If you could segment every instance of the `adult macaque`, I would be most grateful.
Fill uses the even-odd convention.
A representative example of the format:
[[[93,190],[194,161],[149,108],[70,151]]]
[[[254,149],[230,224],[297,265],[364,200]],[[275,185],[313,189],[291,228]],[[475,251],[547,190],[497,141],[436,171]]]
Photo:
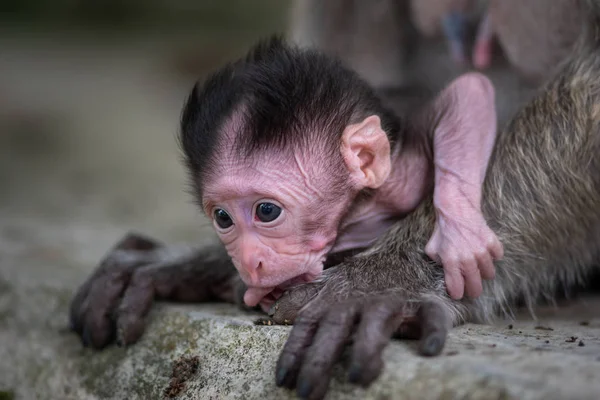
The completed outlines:
[[[398,86],[406,82],[407,59],[414,47],[415,37],[413,26],[424,36],[433,37],[442,34],[446,38],[451,58],[459,64],[467,64],[468,49],[471,25],[477,22],[482,7],[479,7],[480,0],[378,0],[365,2],[349,0],[333,0],[324,2],[316,0],[295,0],[291,11],[290,36],[297,44],[314,46],[330,54],[335,54],[366,79],[374,87]],[[479,34],[481,41],[476,48],[486,51],[481,55],[491,57],[491,46],[482,46],[484,40],[490,38],[485,44],[491,44],[491,35]]]
[[[525,77],[535,83],[541,83],[553,74],[558,64],[568,56],[572,50],[585,20],[580,0],[554,0],[550,1],[540,0],[489,0],[489,6],[485,21],[489,21],[489,26],[481,30],[477,40],[479,44],[491,39],[491,35],[495,35],[509,62]]]
[[[313,46],[329,54],[335,55],[360,74],[374,88],[396,88],[407,84],[406,65],[414,43],[414,33],[410,23],[409,0],[383,0],[365,1],[343,0],[294,0],[290,15],[290,40],[302,46]]]
[[[467,65],[470,54],[469,47],[471,43],[471,25],[481,20],[479,33],[473,52],[473,64],[477,67],[486,67],[491,61],[492,48],[491,43],[492,37],[487,33],[489,30],[486,18],[480,19],[482,7],[480,3],[486,3],[479,0],[411,0],[410,4],[412,21],[423,36],[434,37],[442,34],[446,39],[452,60],[460,65]]]
[[[407,64],[408,56],[415,47],[415,36],[412,30],[413,25],[423,36],[432,37],[443,35],[447,41],[450,56],[456,63],[467,66],[469,62],[477,69],[488,69],[492,64],[494,38],[498,42],[511,66],[533,84],[539,84],[548,78],[557,66],[571,51],[584,20],[579,0],[452,0],[381,0],[373,2],[358,2],[350,0],[315,1],[307,0],[295,0],[291,14],[291,39],[303,45],[312,45],[328,53],[337,55],[376,88],[396,87],[406,85],[410,76],[411,67]]]
[[[472,64],[475,68],[484,69],[490,67],[492,62],[493,40],[497,39],[509,62],[518,72],[533,83],[541,83],[551,75],[556,67],[571,51],[579,34],[581,26],[584,20],[580,0],[554,0],[550,2],[543,0],[411,0],[411,13],[412,19],[419,32],[427,36],[434,36],[443,33],[449,43],[450,53],[453,59],[460,64],[467,64],[467,56],[472,56]],[[474,21],[478,26],[473,42],[472,55],[467,49],[471,43],[470,26]]]

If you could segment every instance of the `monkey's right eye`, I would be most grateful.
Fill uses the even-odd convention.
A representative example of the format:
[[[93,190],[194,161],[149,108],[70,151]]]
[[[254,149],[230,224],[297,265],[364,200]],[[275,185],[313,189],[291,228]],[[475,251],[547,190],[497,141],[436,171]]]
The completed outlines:
[[[227,212],[225,210],[221,209],[216,209],[214,212],[214,218],[218,226],[222,229],[226,229],[232,226],[233,222],[231,218]]]

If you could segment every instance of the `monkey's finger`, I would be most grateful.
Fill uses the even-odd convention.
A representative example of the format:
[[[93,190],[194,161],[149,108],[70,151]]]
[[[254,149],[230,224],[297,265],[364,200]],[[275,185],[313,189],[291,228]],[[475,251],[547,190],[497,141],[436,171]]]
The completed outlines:
[[[358,303],[352,302],[350,303],[340,303],[340,306],[331,308],[329,312],[320,320],[318,328],[312,344],[306,353],[298,375],[297,390],[299,397],[304,398],[319,399],[323,398],[328,388],[333,367],[339,359],[352,332],[359,307]]]
[[[116,324],[117,330],[117,341],[118,345],[127,345],[136,342],[142,334],[144,329],[144,318],[148,312],[154,299],[155,293],[153,274],[151,268],[143,268],[135,271],[131,277],[129,285],[125,291],[120,305],[117,312]]]
[[[298,315],[288,338],[280,354],[276,368],[276,382],[277,386],[283,386],[291,389],[296,386],[296,381],[305,350],[309,347],[312,342],[315,333],[318,327],[318,323],[320,316],[324,313],[324,309],[316,306],[313,308],[306,308]]]
[[[495,268],[491,254],[486,251],[477,257],[478,267],[482,279],[490,280],[495,278]]]
[[[117,249],[107,255],[102,263],[92,275],[82,286],[71,301],[70,310],[70,323],[71,329],[81,335],[84,330],[84,315],[94,309],[98,303],[102,303],[99,299],[100,295],[96,294],[92,296],[92,289],[98,285],[102,285],[107,279],[112,282],[119,282],[119,287],[123,288],[127,285],[132,271],[140,266],[145,265],[155,260],[156,254],[150,251],[124,250]]]
[[[269,311],[269,315],[277,324],[286,324],[293,323],[301,309],[314,299],[317,297],[323,286],[319,284],[308,283],[297,286],[287,290],[273,305]]]
[[[476,298],[481,295],[483,289],[481,275],[475,259],[464,262],[461,269],[464,277],[465,285],[465,291],[467,295],[471,298]]]
[[[447,260],[443,265],[446,285],[447,291],[451,298],[456,300],[460,300],[464,296],[464,291],[465,281],[464,281],[459,262],[454,260]]]
[[[137,258],[148,258],[148,255],[143,253],[151,252],[163,246],[161,243],[155,240],[136,233],[130,232],[118,241],[108,253],[104,256],[99,265],[89,278],[81,285],[72,299],[70,306],[70,328],[79,334],[83,334],[82,315],[84,309],[83,304],[87,297],[95,281],[109,270],[118,266],[114,264],[122,257],[118,255],[126,252],[133,255]],[[130,259],[124,262],[129,263]],[[141,264],[140,259],[137,264]]]
[[[113,280],[117,279],[123,281],[122,286],[124,286],[129,277],[129,273],[125,268],[120,272],[115,267],[113,261],[109,254],[92,275],[80,287],[71,301],[70,308],[70,328],[74,331],[81,335],[83,335],[85,314],[94,307],[98,300],[98,295],[90,295],[94,286],[105,281],[109,275],[119,274],[119,277],[113,276]]]
[[[431,301],[423,303],[417,312],[417,316],[421,324],[421,340],[419,346],[419,353],[425,356],[435,356],[440,354],[444,347],[447,336],[452,324],[449,313],[441,303]]]
[[[393,334],[399,327],[403,319],[403,306],[394,298],[383,298],[382,300],[369,304],[363,311],[360,323],[357,330],[352,351],[351,364],[348,377],[350,382],[357,383],[365,387],[372,383],[380,374],[383,367],[382,355],[383,351],[390,341]]]
[[[429,258],[436,262],[441,263],[440,257],[438,253],[438,249],[440,248],[440,243],[441,237],[438,232],[440,228],[436,225],[429,241],[425,247],[425,252]]]
[[[494,260],[499,260],[503,259],[504,255],[504,249],[502,243],[498,240],[496,236],[494,235],[490,242],[489,241],[488,246],[489,252]]]
[[[117,307],[122,293],[128,281],[129,273],[122,270],[116,270],[102,276],[93,282],[89,294],[81,308],[81,321],[82,337],[84,346],[91,346],[95,348],[103,348],[113,339],[114,327],[112,317],[113,310]]]
[[[93,281],[89,278],[78,290],[72,299],[70,304],[69,319],[69,325],[71,330],[81,335],[83,332],[83,319],[85,307],[85,301],[87,297]]]

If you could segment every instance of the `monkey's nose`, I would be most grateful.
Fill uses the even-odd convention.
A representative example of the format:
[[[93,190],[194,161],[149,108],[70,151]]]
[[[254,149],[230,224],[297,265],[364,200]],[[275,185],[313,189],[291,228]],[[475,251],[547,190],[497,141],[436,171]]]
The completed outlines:
[[[255,286],[260,286],[260,278],[259,274],[262,269],[262,262],[259,261],[258,263],[254,262],[255,263],[244,263],[243,267],[249,280],[248,284]]]

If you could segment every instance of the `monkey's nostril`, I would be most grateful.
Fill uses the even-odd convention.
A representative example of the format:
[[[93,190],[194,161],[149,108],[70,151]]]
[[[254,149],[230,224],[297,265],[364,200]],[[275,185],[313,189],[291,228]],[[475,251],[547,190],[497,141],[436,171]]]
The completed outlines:
[[[255,269],[259,270],[262,269],[262,262],[259,262],[257,268]]]

